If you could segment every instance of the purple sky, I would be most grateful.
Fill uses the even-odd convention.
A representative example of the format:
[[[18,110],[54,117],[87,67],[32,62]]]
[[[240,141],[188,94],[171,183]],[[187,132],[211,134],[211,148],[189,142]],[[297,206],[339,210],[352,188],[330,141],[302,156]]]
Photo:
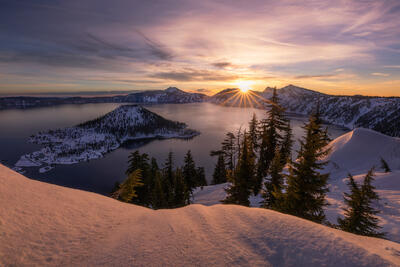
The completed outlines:
[[[0,94],[11,94],[45,92],[160,89],[170,86],[176,86],[182,89],[211,93],[215,91],[245,83],[258,91],[268,86],[283,86],[289,83],[332,94],[400,95],[400,1],[288,1],[271,1],[171,0],[148,1],[116,0],[72,0],[64,1],[54,0],[44,1],[0,0]]]

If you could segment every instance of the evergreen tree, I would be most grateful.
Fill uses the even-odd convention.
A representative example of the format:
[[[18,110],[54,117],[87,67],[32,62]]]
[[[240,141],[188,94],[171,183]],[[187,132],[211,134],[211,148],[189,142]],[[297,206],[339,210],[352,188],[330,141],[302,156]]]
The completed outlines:
[[[227,189],[226,188],[227,195],[226,199],[221,202],[229,204],[237,204],[247,206],[250,204],[249,199],[254,179],[255,160],[253,156],[252,157],[253,153],[248,136],[249,135],[244,134],[243,141],[241,146],[242,152],[241,150],[239,161],[237,166],[231,178],[232,185]]]
[[[386,173],[391,172],[391,170],[387,162],[381,157],[381,167]]]
[[[258,143],[259,135],[258,131],[259,129],[259,123],[257,119],[257,117],[255,113],[253,113],[253,116],[250,122],[249,123],[249,139],[252,144],[254,150],[254,154],[255,153],[258,147]]]
[[[172,204],[171,207],[181,207],[190,204],[190,192],[185,182],[184,176],[182,170],[178,167],[175,172],[174,179],[174,184],[173,191],[174,199]]]
[[[226,135],[226,136],[222,143],[222,150],[224,154],[224,157],[226,161],[226,165],[230,170],[234,170],[235,166],[235,160],[236,162],[235,156],[236,158],[236,153],[235,140],[236,138],[234,134],[230,132],[229,131]]]
[[[284,133],[283,139],[281,143],[279,153],[280,151],[280,158],[283,165],[284,166],[289,161],[291,161],[291,153],[293,145],[293,135],[290,123],[290,122],[288,119],[286,126],[285,126],[283,131]]]
[[[173,153],[169,152],[166,160],[164,164],[163,173],[162,171],[163,179],[163,189],[165,193],[165,197],[168,204],[168,206],[173,206],[175,201],[174,198],[174,185],[175,181],[173,165]]]
[[[196,170],[196,187],[200,187],[207,186],[206,176],[205,175],[205,171],[204,167],[197,167]]]
[[[361,187],[355,182],[353,176],[349,174],[349,180],[348,185],[350,189],[350,193],[344,193],[344,201],[347,206],[344,210],[344,218],[338,218],[339,229],[361,235],[376,237],[383,237],[385,234],[377,231],[381,228],[378,224],[378,218],[374,216],[379,213],[379,211],[371,207],[372,202],[380,199],[374,190],[375,189],[372,185],[373,177],[373,169],[371,169],[364,178],[364,182]]]
[[[137,196],[133,199],[133,203],[145,206],[149,206],[151,202],[151,197],[153,178],[150,171],[149,159],[147,154],[140,154],[138,150],[130,154],[128,160],[128,168],[125,175],[129,176],[132,173],[137,170],[141,170],[141,180],[144,184],[139,189],[138,187],[136,192]]]
[[[263,195],[264,200],[263,201],[263,207],[273,209],[279,210],[283,203],[280,203],[283,201],[282,194],[283,189],[284,185],[284,176],[282,172],[284,165],[281,159],[281,155],[279,150],[277,150],[269,171],[270,177],[264,184],[265,186],[265,191]]]
[[[227,180],[227,172],[225,166],[225,162],[224,157],[222,154],[218,156],[218,158],[216,166],[214,170],[212,183],[213,185],[218,184],[225,183]]]
[[[162,180],[162,176],[160,172],[158,171],[155,173],[154,182],[155,180],[152,195],[152,208],[155,209],[168,208],[168,204],[167,197],[164,190],[163,185],[165,184]]]
[[[322,130],[321,122],[318,112],[310,117],[309,122],[302,128],[306,130],[306,135],[300,142],[301,146],[298,155],[297,161],[289,165],[289,174],[287,177],[287,186],[283,211],[293,215],[321,223],[325,220],[325,215],[323,209],[324,206],[328,205],[324,197],[328,191],[327,182],[329,174],[322,174],[317,171],[322,169],[327,163],[319,160],[330,152],[325,148],[329,141],[327,130]]]
[[[241,127],[241,125],[237,131],[236,137],[236,141],[235,151],[236,157],[238,162],[241,157],[242,147],[241,148],[242,140],[242,136],[243,136]],[[234,167],[236,167],[235,165]]]
[[[136,189],[139,187],[143,186],[143,184],[141,180],[141,170],[139,169],[134,170],[136,171],[131,172],[127,178],[112,195],[113,198],[120,200],[124,202],[130,202],[135,198],[139,196],[136,193]]]
[[[286,130],[287,131],[291,128],[288,125],[288,121],[285,117],[284,113],[284,109],[279,105],[279,99],[275,88],[272,95],[271,99],[269,101],[269,110],[267,114],[267,118],[261,122],[261,134],[260,136],[261,140],[259,150],[259,159],[257,169],[257,176],[258,184],[262,183],[263,179],[267,174],[268,170],[277,150],[281,143],[283,138],[281,132]],[[290,146],[285,147],[285,149],[291,148],[291,144],[287,143],[285,144]],[[287,137],[292,138],[289,134]],[[285,155],[281,155],[282,158]]]
[[[184,159],[183,174],[184,179],[189,191],[193,193],[193,189],[197,186],[197,175],[195,163],[191,154],[191,152],[189,149]]]

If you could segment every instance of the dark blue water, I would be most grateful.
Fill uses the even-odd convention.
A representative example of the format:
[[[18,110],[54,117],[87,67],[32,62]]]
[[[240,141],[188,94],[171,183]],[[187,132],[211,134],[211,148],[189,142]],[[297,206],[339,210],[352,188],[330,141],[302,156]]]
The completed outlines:
[[[130,153],[138,149],[143,153],[147,153],[157,159],[161,167],[169,151],[175,152],[175,163],[181,166],[185,152],[190,149],[198,166],[203,166],[206,170],[207,180],[211,180],[211,177],[216,159],[209,156],[210,151],[219,148],[226,132],[235,131],[241,126],[245,128],[253,113],[257,114],[258,118],[264,118],[266,111],[249,108],[222,107],[209,103],[195,103],[193,104],[164,104],[147,106],[148,109],[161,115],[168,119],[175,120],[187,123],[190,128],[200,131],[200,135],[190,140],[173,139],[163,140],[157,140],[135,143],[120,148],[108,154],[103,158],[72,165],[59,165],[54,169],[46,173],[39,173],[37,168],[25,168],[25,175],[31,178],[56,184],[105,194],[109,192],[116,181],[122,181],[125,177],[124,173],[127,167],[127,158]],[[0,161],[11,168],[23,154],[38,150],[40,146],[27,143],[28,136],[44,130],[68,127],[97,117],[117,108],[120,104],[86,104],[82,105],[69,105],[23,110],[12,110],[0,111]],[[307,118],[301,117],[291,117],[291,122],[296,140],[304,134],[301,128]],[[347,130],[333,126],[329,126],[329,131],[332,138],[342,135]]]

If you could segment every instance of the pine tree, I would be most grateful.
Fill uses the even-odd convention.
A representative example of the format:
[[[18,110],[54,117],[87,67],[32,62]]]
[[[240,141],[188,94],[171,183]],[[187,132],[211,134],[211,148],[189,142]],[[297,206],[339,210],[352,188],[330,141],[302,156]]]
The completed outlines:
[[[242,150],[240,154],[241,155],[237,166],[231,178],[232,185],[227,189],[226,188],[227,195],[226,199],[221,202],[229,204],[237,204],[247,206],[250,204],[249,200],[249,196],[250,196],[254,178],[255,159],[252,156],[253,153],[248,136],[244,133],[243,141],[241,147]]]
[[[242,138],[243,134],[242,131],[242,127],[240,126],[238,130],[237,129],[236,140],[235,152],[236,156],[238,162],[241,157],[242,148],[241,146],[242,142]]]
[[[196,187],[200,187],[207,186],[206,176],[205,175],[205,171],[204,167],[197,167],[196,170]]]
[[[173,191],[174,199],[172,204],[171,207],[181,207],[190,204],[190,192],[185,182],[182,170],[178,167],[175,172],[174,179],[174,184]]]
[[[382,237],[385,235],[377,230],[381,228],[378,224],[378,218],[374,216],[380,212],[372,207],[371,206],[372,202],[380,199],[374,190],[375,189],[372,185],[373,177],[373,168],[367,174],[364,179],[363,185],[360,187],[354,180],[353,176],[349,174],[349,180],[348,185],[350,189],[350,193],[344,193],[344,201],[347,206],[344,210],[344,218],[338,218],[339,229],[361,235],[376,237]]]
[[[166,160],[164,164],[163,173],[162,171],[163,181],[163,189],[165,193],[165,197],[168,204],[168,206],[173,206],[175,201],[174,198],[174,185],[175,181],[173,165],[173,153],[169,152]]]
[[[236,156],[237,153],[236,152],[235,142],[236,138],[234,134],[230,132],[229,131],[226,135],[226,138],[223,140],[222,145],[222,150],[224,154],[224,157],[226,161],[226,165],[230,170],[234,170],[235,166]]]
[[[387,162],[381,157],[381,167],[386,173],[391,172],[391,170]]]
[[[325,215],[323,209],[324,206],[328,205],[324,197],[328,191],[327,182],[329,174],[322,174],[317,171],[322,169],[327,163],[319,160],[329,153],[329,150],[325,148],[329,141],[327,130],[322,130],[321,122],[318,112],[310,117],[309,122],[302,128],[306,130],[306,135],[300,142],[301,146],[298,155],[297,161],[289,165],[289,174],[287,177],[287,187],[285,197],[284,212],[320,223],[325,220]]]
[[[258,147],[258,143],[259,135],[258,131],[259,129],[259,123],[257,119],[257,117],[255,113],[254,112],[251,120],[249,123],[249,130],[248,135],[249,133],[249,139],[252,144],[254,150],[254,154],[255,153]]]
[[[141,180],[144,185],[138,188],[136,193],[138,195],[134,198],[133,203],[145,206],[149,206],[151,202],[151,197],[153,178],[150,171],[149,159],[146,153],[140,155],[139,151],[135,151],[130,154],[128,160],[128,168],[125,175],[129,176],[132,173],[137,170],[141,170]]]
[[[288,130],[288,121],[284,115],[284,110],[279,104],[279,100],[276,88],[275,88],[272,96],[269,102],[269,110],[267,114],[267,118],[261,122],[261,134],[260,136],[261,140],[259,150],[259,159],[257,169],[257,176],[258,184],[261,184],[263,179],[267,174],[268,170],[277,150],[281,143],[283,138],[281,132],[287,130]]]
[[[155,209],[168,208],[168,204],[167,197],[164,190],[163,185],[166,183],[163,183],[161,174],[158,170],[155,174],[154,181],[155,181],[152,193],[152,208]]]
[[[215,168],[214,170],[212,183],[213,185],[218,184],[225,183],[227,180],[227,172],[225,166],[225,162],[224,157],[221,153],[218,157],[217,163]]]
[[[120,200],[124,202],[130,202],[139,195],[136,194],[136,189],[139,187],[143,186],[143,184],[141,180],[141,171],[142,170],[138,169],[130,173],[126,180],[120,185],[119,189],[115,191],[112,195],[113,198]]]
[[[194,188],[197,186],[197,175],[195,163],[194,161],[190,150],[189,149],[187,153],[185,156],[184,160],[183,173],[183,177],[187,186],[189,191],[192,193]]]
[[[291,161],[291,153],[293,145],[293,135],[290,123],[290,122],[288,119],[286,126],[285,126],[283,131],[284,133],[283,139],[281,143],[279,153],[280,151],[280,158],[283,165],[287,165],[285,164],[289,161]]]
[[[282,162],[279,149],[277,150],[269,171],[270,176],[268,180],[264,183],[265,187],[265,191],[263,195],[264,200],[263,201],[263,207],[273,209],[279,210],[282,205],[283,205],[282,201],[282,193],[284,185],[284,176],[282,172],[284,165]]]

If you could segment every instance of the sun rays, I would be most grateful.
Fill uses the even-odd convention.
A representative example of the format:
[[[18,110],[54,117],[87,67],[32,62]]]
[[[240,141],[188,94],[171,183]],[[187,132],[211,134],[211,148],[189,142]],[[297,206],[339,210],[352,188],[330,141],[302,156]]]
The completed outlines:
[[[227,106],[237,106],[242,107],[259,108],[263,108],[265,103],[271,102],[267,99],[266,99],[258,92],[250,90],[249,85],[247,84],[243,84],[243,87],[236,88],[225,92],[220,95],[221,96],[226,95],[230,95],[220,104]]]

